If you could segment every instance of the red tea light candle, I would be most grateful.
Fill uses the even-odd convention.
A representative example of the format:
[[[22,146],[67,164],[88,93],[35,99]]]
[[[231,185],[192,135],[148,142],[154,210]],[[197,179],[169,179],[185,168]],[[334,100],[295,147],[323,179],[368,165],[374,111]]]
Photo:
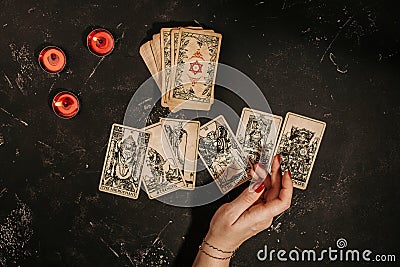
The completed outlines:
[[[68,119],[74,117],[79,111],[80,106],[78,98],[72,93],[70,92],[64,91],[59,93],[53,98],[52,105],[53,110],[56,115],[62,118]]]
[[[89,33],[87,37],[87,45],[89,50],[94,54],[98,56],[105,56],[109,54],[113,51],[114,47],[114,39],[111,33],[108,31],[104,29],[96,29]]]
[[[51,73],[57,73],[61,72],[64,68],[66,63],[66,58],[65,54],[60,48],[53,46],[49,46],[47,47],[46,47],[40,52],[38,60],[40,65],[44,71]]]

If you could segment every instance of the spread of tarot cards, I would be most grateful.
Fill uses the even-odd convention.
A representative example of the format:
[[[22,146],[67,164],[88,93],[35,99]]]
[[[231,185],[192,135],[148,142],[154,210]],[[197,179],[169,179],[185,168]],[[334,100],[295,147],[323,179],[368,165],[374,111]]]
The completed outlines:
[[[159,34],[154,34],[152,39],[141,46],[139,51],[142,58],[158,86],[161,92],[161,105],[168,108],[174,112],[182,109],[209,110],[214,100],[214,85],[216,76],[221,43],[222,35],[211,30],[206,30],[201,27],[179,27],[177,28],[162,28]]]
[[[323,135],[326,123],[289,112],[282,125],[282,117],[261,111],[244,108],[235,135],[225,118],[221,115],[201,126],[198,121],[167,118],[161,118],[159,122],[148,126],[143,129],[137,129],[122,125],[113,124],[109,140],[99,186],[100,191],[137,199],[139,194],[142,182],[150,200],[178,190],[193,190],[196,186],[197,161],[200,157],[220,191],[225,194],[236,187],[251,179],[247,168],[259,162],[269,169],[274,155],[278,153],[281,155],[281,171],[290,170],[294,187],[301,189],[306,189]]]

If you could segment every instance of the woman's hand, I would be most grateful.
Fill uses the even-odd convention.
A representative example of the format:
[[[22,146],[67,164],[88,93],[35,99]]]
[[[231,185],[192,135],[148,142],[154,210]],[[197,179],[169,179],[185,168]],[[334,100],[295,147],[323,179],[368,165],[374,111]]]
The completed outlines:
[[[225,204],[218,209],[211,221],[209,230],[205,238],[207,243],[223,251],[233,251],[239,247],[242,243],[251,237],[266,229],[271,225],[273,218],[281,213],[290,207],[293,189],[293,186],[290,172],[285,172],[283,176],[281,175],[280,162],[280,157],[278,155],[274,157],[271,169],[271,176],[260,163],[255,165],[251,171],[252,178],[261,182],[254,184],[252,188],[247,188],[233,201]],[[203,245],[204,249],[210,254],[222,257],[227,255],[215,249],[211,248],[207,245]],[[208,257],[199,252],[194,264],[194,266],[203,266],[201,257]],[[224,266],[221,261],[214,259],[214,263],[221,262],[221,266]],[[211,259],[204,260],[209,261]]]

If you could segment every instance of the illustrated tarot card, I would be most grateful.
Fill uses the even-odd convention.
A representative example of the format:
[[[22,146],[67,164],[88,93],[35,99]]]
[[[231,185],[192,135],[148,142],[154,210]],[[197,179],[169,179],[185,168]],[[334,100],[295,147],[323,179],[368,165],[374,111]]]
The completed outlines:
[[[222,115],[200,127],[199,154],[202,160],[222,193],[226,193],[235,187],[250,179],[246,172],[247,161],[239,144],[224,117]]]
[[[150,134],[142,130],[129,127],[123,125],[113,124],[109,140],[99,186],[100,191],[136,199],[138,198],[140,187],[140,179],[147,151]]]
[[[142,179],[149,197],[151,199],[155,198],[186,187],[182,174],[174,158],[167,157],[173,153],[169,152],[169,146],[166,141],[162,139],[162,126],[160,122],[155,124],[145,127],[145,131],[151,134],[149,145],[144,168],[142,174]]]
[[[306,189],[317,154],[324,132],[326,126],[325,122],[320,121],[293,113],[289,112],[286,116],[278,142],[277,151],[280,155],[281,159],[281,168],[282,172],[290,170],[292,177],[294,187],[301,189]]]
[[[160,120],[163,127],[163,136],[167,141],[170,147],[170,151],[172,152],[183,175],[187,189],[194,189],[195,185],[196,172],[198,152],[199,134],[200,123],[198,121],[173,119],[167,119],[163,118]]]
[[[243,108],[241,116],[238,128],[237,127],[236,137],[242,148],[245,156],[252,166],[259,162],[268,170],[270,170],[270,166],[273,158],[280,127],[282,122],[282,117],[265,112],[247,108]]]

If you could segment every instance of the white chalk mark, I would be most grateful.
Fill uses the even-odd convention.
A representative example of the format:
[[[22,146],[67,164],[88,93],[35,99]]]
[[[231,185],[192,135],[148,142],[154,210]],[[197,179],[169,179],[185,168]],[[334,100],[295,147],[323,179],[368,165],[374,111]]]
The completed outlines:
[[[11,89],[13,89],[13,86],[8,76],[7,76],[5,72],[3,72],[4,77],[8,83]]]
[[[335,58],[334,54],[330,52],[329,54],[329,58],[331,62],[332,62],[334,66],[338,66],[337,65],[334,59],[335,59]]]
[[[302,34],[305,34],[310,32],[311,30],[311,28],[309,27],[305,30],[301,31]]]
[[[84,85],[86,85],[90,78],[93,76],[97,69],[103,61],[105,59],[104,55],[103,57],[101,57],[99,61],[92,71],[91,73],[85,82]]]
[[[349,71],[347,69],[343,70],[340,69],[339,66],[335,66],[338,68],[336,68],[337,72],[342,73],[340,74],[345,74]]]
[[[123,39],[125,38],[125,31],[123,31],[121,35],[121,36],[116,39],[116,43],[118,43]]]
[[[112,251],[115,256],[119,258],[119,254],[106,243],[103,239],[103,238],[100,237],[100,239],[110,250],[111,251]]]
[[[123,242],[121,242],[121,251],[129,260],[132,265],[132,266],[136,266],[133,261],[129,254],[125,248],[125,243]]]
[[[277,218],[276,216],[275,222],[276,222],[282,217],[285,212],[282,212]]]
[[[15,82],[17,86],[17,87],[22,94],[24,95],[27,93],[24,90],[23,86],[24,80],[22,77],[21,73],[17,73],[17,78],[16,76]]]
[[[55,79],[52,84],[48,92],[49,93],[50,93],[54,86],[56,82],[56,79]]]
[[[203,26],[199,23],[200,22],[196,20],[196,19],[192,20],[198,25],[202,27]]]
[[[272,225],[271,226],[271,230],[276,231],[274,232],[279,233],[281,231],[280,228],[280,227],[282,223],[280,221],[276,226]]]
[[[46,147],[47,148],[52,150],[58,153],[63,156],[64,156],[64,154],[55,149],[51,146],[43,142],[38,140],[37,143],[38,143]]]
[[[330,49],[332,46],[332,45],[341,33],[342,31],[353,18],[355,16],[350,16],[352,17],[349,17],[347,21],[341,26],[335,36],[326,49],[323,54],[320,60],[320,62],[321,64],[324,59],[327,53]]]
[[[173,223],[173,222],[171,219],[161,230],[158,234],[154,241],[152,242],[152,246],[153,245],[159,240],[162,233],[168,226],[169,225]]]
[[[1,192],[0,191],[0,196],[1,198],[3,194],[7,192],[7,188],[3,188]]]
[[[133,261],[127,251],[125,251],[125,255],[129,260],[132,265],[132,266],[136,266],[133,262]]]
[[[116,43],[118,44],[118,49],[119,49],[121,45],[121,41],[124,39],[125,35],[125,31],[123,31],[121,36],[116,39]]]
[[[80,192],[80,193],[77,200],[74,202],[77,204],[79,204],[81,200],[82,194],[84,192]]]
[[[53,149],[51,146],[41,141],[38,141],[36,142],[48,148]]]
[[[335,57],[333,53],[330,53],[329,56],[329,58],[333,65],[336,66],[336,70],[340,73],[344,74],[348,72],[347,68],[346,70],[341,70],[335,60]]]
[[[5,108],[0,107],[0,111],[1,110],[15,120],[21,123],[22,124],[27,127],[28,126],[30,125],[26,122],[22,120],[17,117],[16,117],[11,113],[4,109]]]

